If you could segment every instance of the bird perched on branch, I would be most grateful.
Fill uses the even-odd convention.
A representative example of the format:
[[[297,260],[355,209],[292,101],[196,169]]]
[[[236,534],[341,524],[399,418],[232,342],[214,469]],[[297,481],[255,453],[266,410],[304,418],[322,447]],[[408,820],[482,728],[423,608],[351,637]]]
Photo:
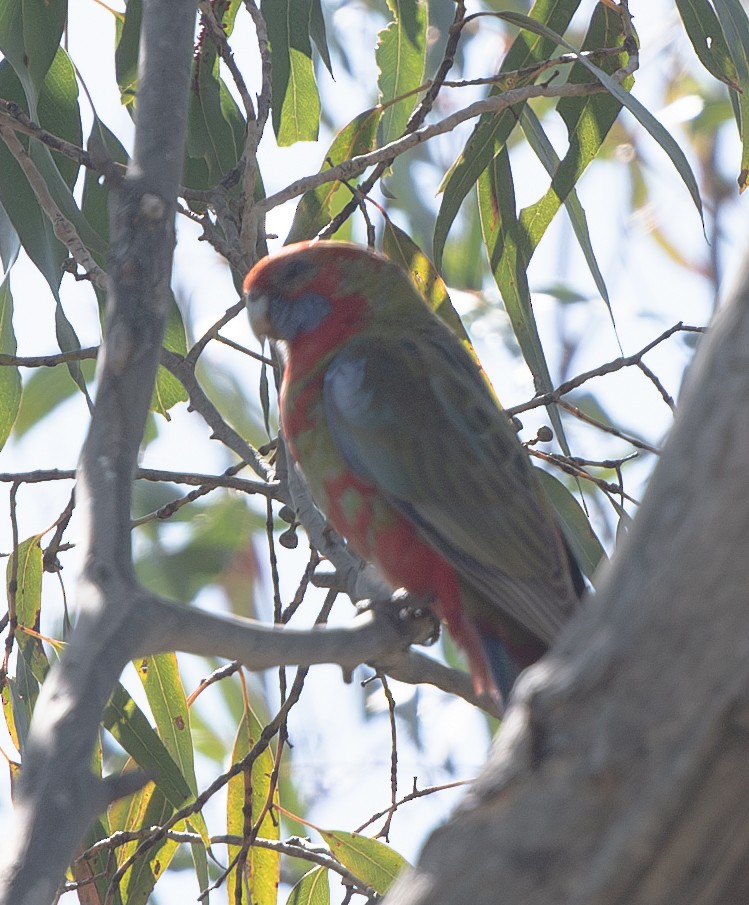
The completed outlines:
[[[385,257],[350,243],[314,241],[293,245],[259,262],[246,276],[244,288],[251,325],[256,336],[277,341],[285,363],[280,396],[281,425],[289,450],[305,475],[315,502],[359,554],[379,567],[393,587],[433,598],[436,610],[467,655],[476,690],[499,691],[505,701],[518,673],[545,652],[576,608],[585,585],[522,446],[475,361],[455,334],[431,311],[405,272]]]

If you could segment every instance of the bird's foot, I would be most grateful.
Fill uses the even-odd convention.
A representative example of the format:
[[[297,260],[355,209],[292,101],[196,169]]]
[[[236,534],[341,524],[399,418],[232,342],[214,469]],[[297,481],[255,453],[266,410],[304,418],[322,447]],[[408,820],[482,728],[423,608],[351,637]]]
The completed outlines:
[[[373,600],[366,600],[359,603],[358,608],[360,612],[371,611],[377,615],[391,620],[395,619],[402,626],[416,622],[425,622],[424,632],[419,632],[419,637],[415,642],[429,647],[438,640],[440,632],[440,621],[434,610],[435,595],[415,595],[402,590],[395,592],[390,598]]]

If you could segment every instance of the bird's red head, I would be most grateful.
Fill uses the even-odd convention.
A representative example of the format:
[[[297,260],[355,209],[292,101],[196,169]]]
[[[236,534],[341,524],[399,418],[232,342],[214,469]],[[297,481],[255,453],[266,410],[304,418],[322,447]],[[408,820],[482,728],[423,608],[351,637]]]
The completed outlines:
[[[258,338],[266,337],[291,343],[302,336],[344,321],[351,323],[359,320],[365,308],[365,285],[356,280],[362,258],[366,258],[370,269],[373,264],[387,264],[386,259],[351,243],[313,241],[290,245],[277,254],[264,258],[248,273],[243,286],[251,325]]]

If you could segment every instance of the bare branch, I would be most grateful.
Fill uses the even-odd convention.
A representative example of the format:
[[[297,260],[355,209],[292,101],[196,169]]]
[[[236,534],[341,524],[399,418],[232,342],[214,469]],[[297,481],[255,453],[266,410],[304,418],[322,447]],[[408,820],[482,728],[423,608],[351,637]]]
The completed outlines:
[[[353,157],[333,167],[295,181],[284,189],[258,202],[255,211],[262,214],[299,195],[332,181],[341,181],[353,179],[370,167],[385,161],[390,161],[416,146],[439,135],[450,132],[463,122],[487,113],[494,114],[535,97],[581,97],[604,92],[604,88],[597,84],[576,84],[568,83],[560,86],[534,85],[511,89],[502,94],[480,100],[446,117],[438,122],[406,135],[370,153]]]

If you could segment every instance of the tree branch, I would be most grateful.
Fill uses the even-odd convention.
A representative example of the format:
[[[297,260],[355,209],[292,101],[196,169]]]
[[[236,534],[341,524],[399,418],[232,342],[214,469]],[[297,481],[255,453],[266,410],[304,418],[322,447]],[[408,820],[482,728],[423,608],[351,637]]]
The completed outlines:
[[[108,805],[114,789],[91,773],[90,764],[102,710],[121,671],[147,630],[137,606],[130,540],[130,501],[131,487],[155,377],[170,294],[169,283],[174,242],[174,218],[184,150],[191,53],[196,9],[195,0],[144,0],[134,158],[123,181],[116,187],[112,217],[113,253],[107,329],[99,361],[97,401],[81,456],[77,497],[88,531],[84,541],[84,572],[80,582],[78,623],[60,661],[53,666],[41,689],[32,720],[17,795],[16,825],[3,856],[5,864],[0,874],[0,901],[5,905],[49,905],[82,836],[92,819]],[[5,140],[18,140],[7,125],[0,125]]]

